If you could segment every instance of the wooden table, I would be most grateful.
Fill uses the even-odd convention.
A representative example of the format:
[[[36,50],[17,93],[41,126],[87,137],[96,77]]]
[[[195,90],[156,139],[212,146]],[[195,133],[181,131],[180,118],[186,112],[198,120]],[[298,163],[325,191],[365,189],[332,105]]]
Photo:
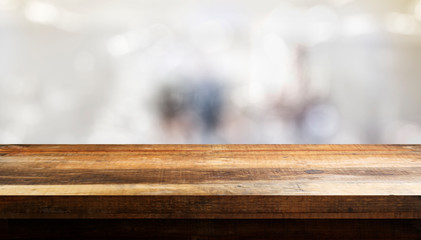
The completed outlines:
[[[25,238],[72,238],[98,239],[115,237],[119,239],[155,237],[173,239],[254,239],[271,238],[312,239],[316,238],[331,239],[421,239],[421,145],[1,145],[0,150],[0,239]]]

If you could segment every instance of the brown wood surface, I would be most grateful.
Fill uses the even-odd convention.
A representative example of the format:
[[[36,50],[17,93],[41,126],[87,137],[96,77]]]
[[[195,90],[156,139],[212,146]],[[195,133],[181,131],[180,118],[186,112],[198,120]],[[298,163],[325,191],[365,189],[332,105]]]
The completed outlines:
[[[168,219],[142,219],[120,220],[111,219],[81,220],[70,219],[48,220],[42,219],[30,220],[15,219],[11,220],[0,220],[0,227],[5,226],[4,231],[0,231],[0,239],[102,239],[181,239],[200,240],[207,239],[230,240],[239,239],[243,240],[272,239],[290,239],[294,240],[317,239],[336,239],[343,240],[354,239],[375,240],[421,240],[421,219],[402,220],[390,219],[372,220],[362,219],[357,220],[353,219],[328,220],[324,219],[271,219],[257,220],[251,219],[231,220],[184,219],[180,220]]]
[[[138,218],[209,219],[329,218],[370,218],[374,219],[395,218],[421,218],[421,145],[416,145],[1,145],[0,150],[0,219],[92,218],[134,219]]]

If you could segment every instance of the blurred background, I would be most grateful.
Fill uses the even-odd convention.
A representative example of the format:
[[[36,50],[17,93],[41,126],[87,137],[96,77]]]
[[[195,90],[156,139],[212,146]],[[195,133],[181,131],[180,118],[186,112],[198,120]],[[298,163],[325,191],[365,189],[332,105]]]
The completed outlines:
[[[122,1],[100,0],[0,0],[0,143],[181,143],[379,143],[421,143],[421,1],[417,0],[220,0],[126,0]]]

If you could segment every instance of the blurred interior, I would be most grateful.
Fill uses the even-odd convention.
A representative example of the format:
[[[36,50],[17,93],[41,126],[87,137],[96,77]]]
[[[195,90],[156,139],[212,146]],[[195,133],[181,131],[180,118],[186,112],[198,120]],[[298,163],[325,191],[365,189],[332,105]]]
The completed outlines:
[[[401,144],[421,143],[421,0],[295,0],[285,1],[263,0],[200,0],[129,0],[121,1],[99,0],[0,0],[0,143],[128,143],[219,143],[224,144],[291,143],[351,143]]]

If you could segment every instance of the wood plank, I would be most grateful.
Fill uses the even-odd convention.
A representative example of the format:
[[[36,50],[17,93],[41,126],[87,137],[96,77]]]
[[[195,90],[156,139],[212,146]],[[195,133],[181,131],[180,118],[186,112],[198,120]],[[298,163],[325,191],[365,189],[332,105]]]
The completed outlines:
[[[421,218],[421,145],[0,145],[0,219],[21,218],[228,218],[392,218]]]
[[[185,219],[279,219],[283,218],[334,219],[346,218],[351,219],[414,219],[421,218],[421,202],[419,196],[260,196],[237,195],[233,196],[225,195],[221,196],[4,196],[0,197],[0,216],[7,219],[42,218],[50,219],[55,218],[64,218],[75,219],[79,218],[94,219],[98,218],[105,219],[109,218],[118,219],[152,218]]]
[[[0,220],[0,230],[2,225],[7,226],[8,231],[0,233],[0,239],[132,239],[210,239],[227,239],[232,240],[239,239],[243,240],[264,239],[291,239],[295,240],[308,239],[339,239],[344,240],[353,239],[388,240],[421,240],[421,220],[389,220],[357,220],[293,219],[257,220],[253,219],[231,220],[223,220],[149,219],[123,220],[108,219],[82,220],[47,220],[43,219],[31,220],[20,220]]]

